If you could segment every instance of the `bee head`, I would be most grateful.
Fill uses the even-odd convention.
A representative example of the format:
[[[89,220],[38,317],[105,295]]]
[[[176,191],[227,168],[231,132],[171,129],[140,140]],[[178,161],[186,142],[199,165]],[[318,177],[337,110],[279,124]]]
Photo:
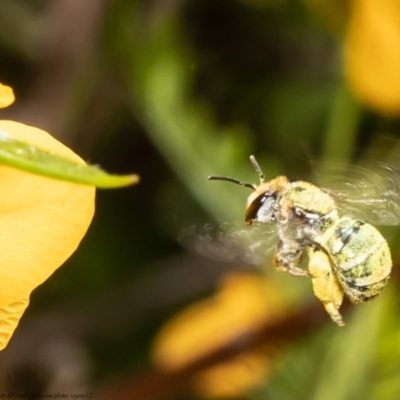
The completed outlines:
[[[289,182],[286,177],[280,176],[267,182],[266,183],[264,174],[261,169],[254,156],[250,155],[250,160],[252,164],[259,176],[260,180],[260,184],[258,185],[242,182],[234,178],[222,176],[209,176],[208,179],[213,180],[222,180],[231,182],[252,189],[253,191],[248,198],[245,213],[245,219],[246,225],[250,225],[256,222],[273,222],[276,220],[275,213],[275,205],[278,194]]]

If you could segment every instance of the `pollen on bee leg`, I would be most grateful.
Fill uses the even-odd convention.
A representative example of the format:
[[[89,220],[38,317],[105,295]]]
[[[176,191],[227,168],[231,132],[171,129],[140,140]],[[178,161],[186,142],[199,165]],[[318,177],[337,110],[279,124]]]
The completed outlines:
[[[325,252],[308,248],[309,264],[309,271],[312,277],[313,290],[316,297],[322,302],[325,309],[335,323],[339,326],[343,326],[345,325],[339,310],[343,300],[344,294],[343,290],[336,276],[333,271],[329,257]]]

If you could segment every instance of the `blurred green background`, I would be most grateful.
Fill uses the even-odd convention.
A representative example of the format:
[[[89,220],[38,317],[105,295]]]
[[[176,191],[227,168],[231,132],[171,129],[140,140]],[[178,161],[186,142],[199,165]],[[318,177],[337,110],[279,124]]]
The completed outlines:
[[[238,265],[204,259],[179,245],[182,230],[207,223],[242,222],[247,189],[205,180],[209,174],[228,175],[249,182],[258,181],[247,156],[255,154],[267,177],[286,174],[292,179],[311,179],[317,162],[337,157],[349,162],[367,150],[380,134],[399,136],[399,118],[354,97],[343,72],[343,55],[352,2],[343,0],[107,0],[9,0],[0,2],[0,81],[15,88],[17,103],[2,112],[2,119],[13,119],[45,129],[85,159],[115,173],[139,173],[142,182],[136,187],[112,191],[98,191],[96,216],[78,251],[43,285],[32,294],[31,303],[9,347],[0,354],[0,394],[12,390],[22,393],[92,393],[94,398],[129,398],[192,399],[201,396],[175,375],[173,385],[160,386],[169,376],[152,375],[151,345],[161,326],[180,310],[199,299],[212,294],[221,276]],[[267,380],[232,397],[258,399],[398,399],[400,391],[400,332],[397,282],[394,278],[388,290],[376,302],[350,310],[345,316],[347,327],[339,330],[326,316],[321,327],[304,334],[301,328],[291,342],[279,346],[279,357]],[[273,278],[277,293],[298,307],[313,299],[310,283],[289,276]],[[141,386],[149,390],[141,397],[132,397]],[[396,256],[398,241],[391,242]]]

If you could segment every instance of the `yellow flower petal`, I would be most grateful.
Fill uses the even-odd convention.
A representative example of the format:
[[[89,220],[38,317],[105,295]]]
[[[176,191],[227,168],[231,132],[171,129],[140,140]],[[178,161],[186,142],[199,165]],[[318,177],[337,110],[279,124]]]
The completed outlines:
[[[90,224],[94,211],[95,188],[56,180],[31,174],[0,165],[0,183],[1,187],[0,206],[0,349],[4,348],[13,332],[27,304],[31,291],[44,281],[74,252]],[[83,162],[78,156],[43,130],[12,121],[0,121],[0,129],[18,139],[83,164]]]
[[[388,115],[400,115],[400,2],[396,0],[353,0],[353,4],[349,26],[345,44],[345,71],[350,85],[354,92],[361,100],[380,113]]]
[[[14,94],[12,88],[5,85],[0,84],[0,108],[3,108],[7,107],[12,104],[15,100]]]
[[[7,305],[0,309],[0,349],[2,349],[6,346],[18,324],[18,323],[29,303],[29,298],[22,298],[22,299]]]

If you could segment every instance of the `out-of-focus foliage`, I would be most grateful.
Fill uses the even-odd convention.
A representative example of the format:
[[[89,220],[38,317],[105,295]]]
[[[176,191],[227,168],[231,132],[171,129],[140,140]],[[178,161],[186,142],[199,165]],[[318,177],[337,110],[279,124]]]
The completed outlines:
[[[247,190],[238,186],[205,180],[211,174],[231,176],[250,183],[258,179],[247,158],[254,153],[268,178],[285,173],[292,179],[309,179],[318,167],[334,157],[350,163],[379,146],[380,133],[399,137],[399,123],[395,106],[397,55],[395,1],[364,1],[215,0],[193,1],[121,0],[73,2],[69,0],[0,2],[0,49],[2,56],[0,79],[15,88],[22,105],[13,107],[7,117],[50,130],[88,160],[97,160],[105,169],[121,174],[134,170],[141,175],[141,185],[131,191],[99,193],[93,226],[76,254],[33,296],[26,323],[0,358],[0,392],[15,386],[22,371],[48,371],[31,382],[41,392],[62,390],[56,378],[57,368],[70,362],[79,379],[64,385],[110,393],[109,398],[117,398],[109,381],[125,382],[133,391],[146,387],[147,394],[135,398],[193,398],[187,380],[169,371],[161,385],[157,377],[146,373],[151,367],[151,347],[161,328],[173,323],[182,310],[202,307],[193,303],[213,294],[228,266],[189,254],[177,244],[180,231],[194,224],[229,222],[241,224]],[[299,339],[279,344],[279,363],[267,361],[268,380],[259,379],[257,390],[229,392],[230,397],[262,399],[397,399],[399,391],[398,282],[396,267],[388,291],[370,304],[351,308],[344,316],[347,326],[339,331],[326,317],[326,326],[306,335],[297,325],[289,328]],[[310,281],[274,272],[267,256],[263,270],[283,305],[296,312],[313,299]],[[205,335],[192,347],[209,349],[215,337]],[[261,372],[264,347],[248,364]],[[397,264],[399,237],[394,229],[389,235]],[[191,329],[190,320],[173,334],[175,341]],[[208,393],[206,381],[197,381],[197,393]],[[214,326],[204,318],[204,333]],[[55,356],[59,348],[75,349]],[[218,307],[210,315],[218,315]]]

